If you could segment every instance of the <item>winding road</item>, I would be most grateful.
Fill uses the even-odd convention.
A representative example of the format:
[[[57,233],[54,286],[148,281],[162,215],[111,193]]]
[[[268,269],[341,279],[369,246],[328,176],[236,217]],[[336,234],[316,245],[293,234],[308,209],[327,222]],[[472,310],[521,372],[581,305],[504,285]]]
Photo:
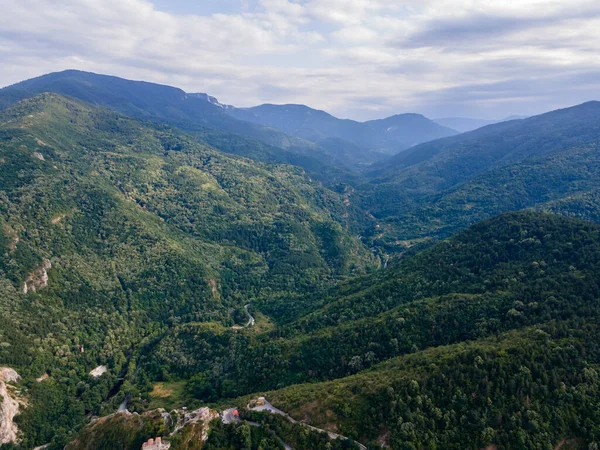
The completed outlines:
[[[250,304],[248,304],[244,306],[244,308],[249,319],[246,325],[245,324],[245,328],[248,328],[255,325],[255,321],[254,317],[250,314],[249,310]]]
[[[255,325],[255,321],[254,317],[250,314],[249,310],[250,304],[244,305],[244,309],[248,317],[248,321],[243,327],[238,325],[233,325],[232,328],[238,330],[245,328],[249,328]]]
[[[233,415],[234,407],[229,409],[225,410],[221,413],[221,419],[224,424],[238,423],[242,421],[240,418]],[[294,450],[291,446],[282,440],[281,437],[276,434],[274,430],[269,430],[270,434],[277,440],[282,444],[285,450]],[[257,427],[263,427],[259,422],[246,421],[250,426]]]
[[[347,437],[331,432],[318,428],[302,422],[297,421],[286,413],[275,407],[269,402],[265,399],[261,398],[265,403],[259,406],[251,407],[247,404],[247,408],[252,411],[262,412],[265,411],[283,416],[292,423],[297,423],[310,429],[322,433],[326,433],[330,439],[334,439],[349,440]],[[367,450],[367,447],[355,441],[354,441],[360,448],[362,450]]]

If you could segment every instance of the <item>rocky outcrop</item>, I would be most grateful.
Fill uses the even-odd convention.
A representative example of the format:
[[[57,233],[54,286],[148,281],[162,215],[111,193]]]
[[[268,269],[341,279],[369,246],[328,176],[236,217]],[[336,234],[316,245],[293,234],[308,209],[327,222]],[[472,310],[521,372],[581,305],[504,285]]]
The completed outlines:
[[[218,417],[218,413],[208,408],[202,408],[192,411],[183,408],[167,412],[163,409],[152,410],[139,414],[130,412],[126,410],[104,417],[94,419],[78,433],[74,440],[65,447],[66,450],[92,450],[98,448],[98,443],[101,438],[104,448],[123,448],[129,450],[165,450],[171,448],[171,441],[177,440],[176,448],[201,449],[208,438],[211,421]],[[155,430],[162,429],[162,435],[149,439],[148,430]],[[139,443],[145,440],[144,446],[140,448]]]
[[[156,439],[152,439],[152,438],[142,444],[142,450],[166,450],[170,449],[171,445],[170,442],[166,441],[162,441],[162,437],[157,437]]]
[[[24,283],[23,288],[23,293],[27,294],[29,292],[35,292],[46,287],[48,282],[48,276],[47,272],[52,266],[51,262],[45,258],[42,265],[38,267],[31,273],[29,275]]]
[[[89,373],[91,377],[97,378],[99,377],[108,371],[107,367],[103,365],[99,366],[94,369]]]
[[[17,372],[9,368],[0,368],[0,445],[17,441],[18,433],[18,429],[14,421],[15,416],[19,413],[20,403],[14,393],[14,388],[11,384],[21,379]]]
[[[44,381],[49,378],[49,374],[48,373],[44,373],[43,375],[37,378],[36,377],[36,382],[38,382],[39,383]]]
[[[171,435],[175,434],[180,430],[187,426],[195,426],[197,437],[195,438],[205,441],[208,439],[209,425],[211,421],[220,416],[217,412],[208,408],[204,407],[190,412],[186,410],[176,410],[171,413],[171,417],[176,416],[177,418],[177,422]],[[199,427],[195,425],[201,425]]]

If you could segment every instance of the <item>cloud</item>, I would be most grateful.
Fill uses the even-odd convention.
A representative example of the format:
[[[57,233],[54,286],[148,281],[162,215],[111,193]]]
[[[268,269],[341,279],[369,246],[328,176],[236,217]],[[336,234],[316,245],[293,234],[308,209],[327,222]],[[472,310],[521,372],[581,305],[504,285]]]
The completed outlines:
[[[264,102],[303,103],[341,115],[364,119],[412,111],[438,116],[471,115],[498,117],[514,113],[529,114],[594,98],[600,72],[600,4],[590,0],[521,0],[513,2],[502,0],[423,0],[419,2],[404,0],[264,0],[240,1],[236,12],[229,1],[225,12],[207,15],[162,12],[149,0],[0,0],[0,62],[0,86],[47,72],[74,68],[175,85],[190,91],[207,91],[224,102],[245,106]]]

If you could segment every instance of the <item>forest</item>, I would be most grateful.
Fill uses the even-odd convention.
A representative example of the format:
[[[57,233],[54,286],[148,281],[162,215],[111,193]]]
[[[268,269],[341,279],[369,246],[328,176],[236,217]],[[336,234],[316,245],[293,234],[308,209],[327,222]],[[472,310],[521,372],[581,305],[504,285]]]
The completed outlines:
[[[15,388],[27,401],[16,419],[20,441],[1,447],[28,450],[48,444],[50,449],[137,449],[151,437],[171,438],[173,449],[280,449],[286,444],[298,449],[354,449],[360,443],[370,449],[554,449],[562,442],[570,448],[595,449],[600,442],[600,329],[600,226],[598,222],[598,164],[594,104],[571,113],[571,122],[554,128],[554,139],[539,140],[546,127],[560,122],[561,114],[535,118],[524,135],[520,124],[507,124],[418,146],[386,167],[374,165],[371,172],[356,173],[322,153],[319,162],[293,138],[283,150],[275,145],[282,135],[257,127],[229,129],[240,124],[221,115],[218,122],[161,124],[164,104],[156,104],[149,122],[54,93],[1,96],[0,137],[0,367],[10,367],[23,376]],[[296,420],[243,409],[260,394]],[[488,153],[469,174],[452,175],[474,147]],[[212,420],[179,424],[191,409],[214,411]],[[241,421],[224,425],[215,413],[233,406],[241,410]],[[306,424],[350,438],[331,439]],[[439,180],[426,183],[435,165]],[[155,101],[171,102],[175,91]],[[107,371],[98,377],[92,371],[100,366]],[[520,154],[508,151],[517,141]],[[114,414],[121,404],[129,412]],[[257,321],[248,326],[248,313]]]
[[[51,443],[58,449],[86,419],[87,413],[106,414],[129,392],[136,392],[138,379],[134,377],[140,356],[155,346],[167,330],[179,324],[211,322],[229,328],[242,318],[243,304],[261,299],[286,297],[327,288],[339,278],[375,269],[377,259],[354,238],[352,227],[364,220],[360,214],[351,214],[340,195],[311,183],[301,170],[288,166],[269,166],[219,152],[178,131],[162,125],[138,122],[109,111],[49,93],[19,103],[1,114],[0,179],[0,281],[4,290],[1,299],[0,361],[23,376],[22,384],[31,405],[17,419],[24,436],[20,444],[25,448]],[[96,380],[88,373],[100,364],[108,367],[108,373]],[[49,262],[47,287],[39,274],[45,260]],[[42,383],[34,381],[45,373],[49,377]],[[38,289],[23,290],[25,283]]]

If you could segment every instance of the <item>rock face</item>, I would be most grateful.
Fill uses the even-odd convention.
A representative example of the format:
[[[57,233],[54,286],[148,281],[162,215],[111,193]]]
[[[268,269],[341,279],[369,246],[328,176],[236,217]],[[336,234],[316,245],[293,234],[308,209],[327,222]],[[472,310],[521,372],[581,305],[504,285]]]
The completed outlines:
[[[208,438],[210,427],[210,422],[219,416],[217,412],[208,408],[201,408],[192,412],[183,408],[167,412],[163,409],[157,409],[140,413],[132,413],[126,410],[100,418],[92,419],[65,448],[65,450],[89,450],[99,448],[101,442],[103,448],[121,448],[129,450],[164,450],[172,448],[171,439],[177,439],[177,448],[194,449],[200,449]],[[161,429],[160,436],[149,439],[148,430],[156,430]],[[141,449],[139,443],[146,440]]]
[[[97,367],[90,372],[90,376],[97,378],[106,373],[108,369],[107,368],[107,367],[103,365]]]
[[[35,292],[40,289],[47,287],[48,280],[48,276],[47,272],[52,266],[51,262],[44,258],[43,264],[35,269],[32,273],[30,273],[23,285],[23,293]]]
[[[208,433],[210,429],[209,423],[220,415],[217,412],[206,407],[204,407],[191,412],[180,410],[174,411],[178,417],[176,426],[171,434],[172,435],[187,426],[201,425],[201,429],[195,426],[197,438],[205,442],[208,438]]]
[[[17,372],[9,368],[0,368],[0,445],[17,441],[18,429],[14,421],[14,417],[19,413],[20,403],[15,399],[11,389],[10,383],[17,382],[20,378]]]
[[[162,441],[161,437],[157,437],[156,439],[150,439],[142,445],[142,449],[145,450],[166,450],[170,449],[171,445],[170,442],[166,441]]]
[[[44,381],[49,378],[49,377],[48,373],[44,373],[44,374],[36,379],[36,383],[37,382],[39,383]]]

